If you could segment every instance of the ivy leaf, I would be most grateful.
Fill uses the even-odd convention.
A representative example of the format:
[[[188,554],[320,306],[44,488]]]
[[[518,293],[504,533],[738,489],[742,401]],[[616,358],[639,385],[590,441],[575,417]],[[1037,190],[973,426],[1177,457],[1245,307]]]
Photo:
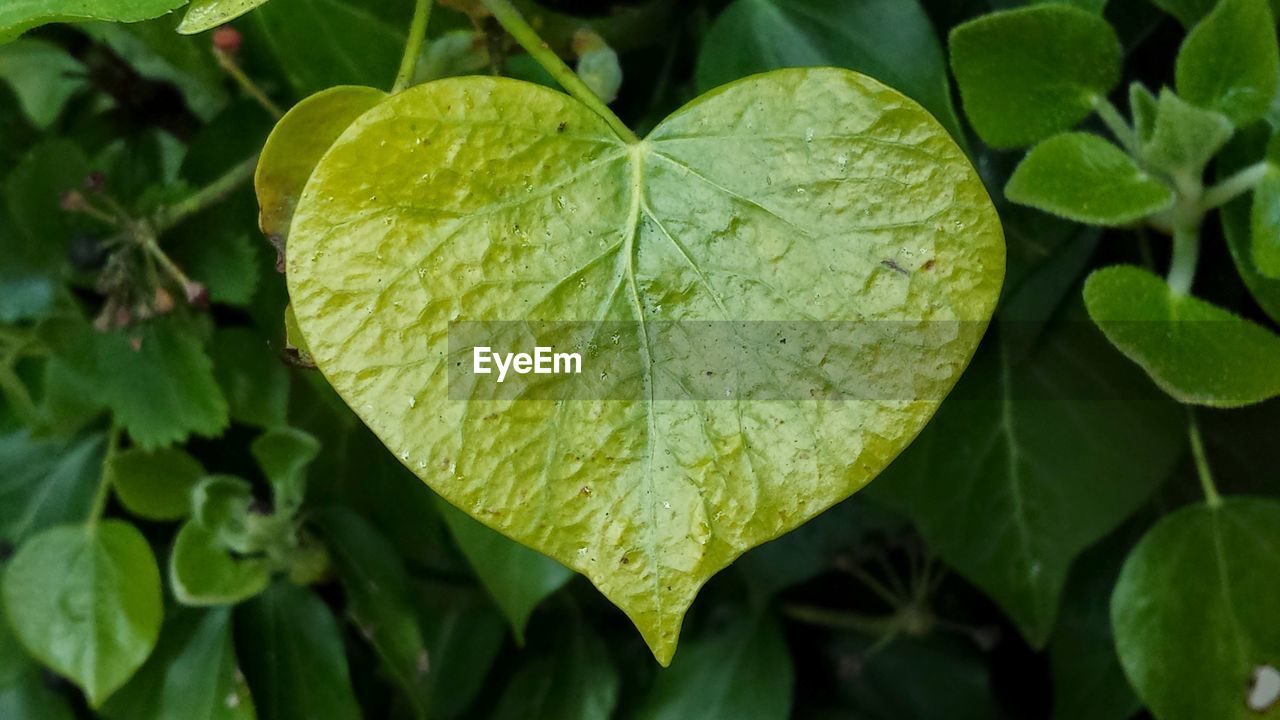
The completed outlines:
[[[83,519],[89,515],[95,490],[101,475],[104,442],[101,435],[92,435],[72,441],[33,439],[25,430],[0,436],[0,541],[18,544],[36,532],[55,525]]]
[[[35,127],[45,130],[55,121],[70,98],[86,86],[87,69],[65,50],[58,46],[41,40],[23,39],[0,47],[0,80],[6,80],[13,88],[25,113]]]
[[[488,528],[447,503],[440,500],[438,507],[441,516],[462,553],[466,557],[477,577],[506,617],[519,644],[523,644],[525,629],[532,613],[541,602],[565,585],[573,572],[560,563],[515,542]]]
[[[242,667],[261,715],[272,720],[359,720],[360,713],[352,688],[341,634],[337,623],[326,605],[308,589],[279,581],[253,600],[237,608],[235,618],[236,647],[240,649]]]
[[[705,720],[783,720],[790,717],[794,686],[794,670],[785,640],[776,620],[771,615],[741,612],[706,635],[689,641],[689,648],[666,669],[660,672],[649,695],[642,703],[636,715],[637,720],[683,720],[690,717]]]
[[[446,79],[411,88],[364,113],[323,157],[306,187],[291,228],[287,274],[294,311],[314,358],[338,393],[399,458],[453,505],[468,510],[485,524],[584,574],[633,619],[661,663],[673,654],[681,619],[701,584],[744,551],[792,528],[863,486],[908,442],[964,367],[991,313],[1003,272],[1003,242],[990,200],[965,156],[936,121],[898,93],[855,73],[834,69],[778,70],[728,85],[678,110],[641,142],[629,144],[578,100],[532,84],[496,78]],[[943,347],[884,343],[874,353],[915,386],[923,401],[842,403],[652,402],[647,395],[569,403],[451,400],[443,364],[452,319],[623,322],[637,386],[653,387],[657,371],[647,348],[649,323],[674,320],[912,321],[955,320],[956,338]],[[849,350],[828,360],[853,365],[874,355]],[[481,262],[485,252],[513,258],[513,262]]]
[[[103,715],[111,720],[255,720],[256,712],[247,687],[238,670],[232,641],[230,608],[215,608],[201,611],[179,610],[165,622],[157,648],[135,677],[108,701],[103,709]]]
[[[1085,283],[1084,294],[1090,315],[1119,351],[1144,368],[1158,386],[1180,402],[1217,407],[1237,407],[1280,396],[1280,337],[1259,325],[1195,297],[1172,292],[1164,280],[1143,269],[1131,266],[1114,266],[1095,271]]]
[[[45,531],[24,543],[8,565],[3,580],[4,605],[15,634],[29,653],[43,664],[83,688],[91,706],[97,708],[135,673],[154,648],[163,618],[160,577],[155,558],[144,537],[132,524],[112,519],[93,526],[59,526]]]
[[[178,32],[184,34],[194,34],[215,28],[239,17],[264,4],[268,0],[192,0],[181,22],[177,27]]]
[[[977,134],[988,144],[999,149],[1026,146],[1073,127],[1093,111],[1095,103],[1113,88],[1120,77],[1121,45],[1112,27],[1098,15],[1064,4],[1048,4],[988,14],[954,28],[950,38],[951,63],[958,83],[965,111]]]
[[[262,557],[235,557],[220,543],[218,535],[195,522],[186,522],[177,534],[170,558],[169,574],[171,587],[177,601],[189,606],[229,605],[240,602],[259,594],[269,585],[271,577],[269,561]]]
[[[854,3],[831,2],[827,0],[737,0],[717,16],[701,45],[696,72],[697,86],[701,92],[756,73],[787,67],[822,66],[842,67],[865,73],[908,95],[929,110],[957,139],[964,136],[952,105],[950,85],[942,50],[928,18],[916,0],[873,0]]]
[[[1175,71],[1176,88],[1179,95],[1193,104],[1223,113],[1237,126],[1244,126],[1262,117],[1268,110],[1280,84],[1280,55],[1273,16],[1266,0],[1220,0],[1214,8],[1188,35],[1177,56]]]
[[[0,8],[0,44],[9,42],[27,30],[47,23],[104,20],[123,22],[134,22],[157,17],[184,4],[188,0],[21,0],[16,2],[5,2]]]
[[[1234,134],[1234,127],[1229,119],[1221,113],[1196,107],[1184,101],[1167,88],[1161,91],[1150,137],[1142,143],[1141,154],[1152,167],[1178,177],[1199,180],[1206,165]]]
[[[354,120],[386,97],[386,93],[373,88],[352,86],[340,86],[327,89],[306,98],[290,109],[274,128],[264,147],[257,166],[254,183],[260,207],[259,223],[262,231],[278,245],[286,238],[295,208],[307,181],[321,157]]]
[[[560,631],[551,654],[536,656],[517,670],[504,690],[490,720],[560,720],[568,717],[577,720],[610,720],[618,702],[620,681],[603,642],[580,620]]]
[[[1274,599],[1280,595],[1280,503],[1268,499],[1239,497],[1224,499],[1219,506],[1196,504],[1164,517],[1138,544],[1124,564],[1110,606],[1120,661],[1138,694],[1156,716],[1165,720],[1190,720],[1209,717],[1236,720],[1276,716],[1277,704],[1252,706],[1252,684],[1262,667],[1280,668],[1280,626],[1274,620]]]
[[[1029,206],[1079,222],[1108,226],[1125,225],[1172,207],[1175,196],[1169,187],[1143,170],[1124,152],[1101,137],[1087,133],[1066,133],[1051,138],[1034,147],[1014,172],[1004,191],[1010,201]]]
[[[191,492],[204,475],[204,469],[196,459],[181,449],[171,448],[154,451],[133,448],[119,453],[113,458],[109,470],[114,491],[125,508],[133,514],[146,519],[164,521],[184,518],[191,513]]]
[[[228,402],[230,419],[236,422],[265,429],[283,426],[286,421],[290,387],[288,370],[278,355],[278,351],[273,351],[267,339],[250,329],[233,327],[217,329],[210,347],[215,376]]]

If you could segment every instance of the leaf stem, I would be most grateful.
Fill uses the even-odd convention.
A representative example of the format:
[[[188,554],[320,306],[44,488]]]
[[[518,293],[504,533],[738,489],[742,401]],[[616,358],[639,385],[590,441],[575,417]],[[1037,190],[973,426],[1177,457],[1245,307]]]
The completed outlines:
[[[509,34],[571,95],[590,108],[610,125],[620,138],[629,143],[639,143],[639,138],[581,79],[548,45],[527,22],[516,8],[507,0],[481,0]]]
[[[1205,497],[1206,502],[1210,508],[1216,508],[1221,505],[1222,499],[1216,488],[1208,462],[1197,420],[1192,409],[1187,409],[1189,435],[1191,448],[1197,471]]]
[[[1237,197],[1255,188],[1269,170],[1270,165],[1267,161],[1262,161],[1244,168],[1209,188],[1203,195],[1200,206],[1203,211],[1207,211],[1219,207],[1228,203]]]
[[[433,5],[433,0],[416,0],[415,8],[409,31],[403,56],[391,92],[397,93],[407,88],[411,83],[417,66],[417,62],[421,51]]]
[[[258,156],[254,155],[233,167],[225,174],[181,201],[161,211],[157,216],[155,222],[155,230],[160,233],[172,228],[192,216],[226,199],[244,184],[252,179],[257,166]]]
[[[847,630],[878,636],[896,631],[896,627],[893,616],[871,616],[850,612],[832,610],[804,605],[788,605],[783,608],[783,615],[800,622],[834,629]]]
[[[252,79],[247,76],[229,53],[216,49],[213,52],[219,66],[246,92],[265,110],[274,118],[278,120],[283,116],[283,112]]]
[[[1185,295],[1189,293],[1194,279],[1198,262],[1200,246],[1199,230],[1197,226],[1181,224],[1174,228],[1173,243],[1173,251],[1170,268],[1167,277],[1167,282],[1172,292],[1178,295]]]
[[[1131,156],[1138,157],[1140,150],[1138,146],[1137,137],[1133,129],[1118,110],[1105,96],[1095,95],[1092,102],[1094,111]]]
[[[121,433],[120,427],[113,424],[109,432],[107,448],[103,460],[101,477],[87,521],[87,527],[91,530],[96,527],[104,513],[113,479],[111,467],[119,448]]]

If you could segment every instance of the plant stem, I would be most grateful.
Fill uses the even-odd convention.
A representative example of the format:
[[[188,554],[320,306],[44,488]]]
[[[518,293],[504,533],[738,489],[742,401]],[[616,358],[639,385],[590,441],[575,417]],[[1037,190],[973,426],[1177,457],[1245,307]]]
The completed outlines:
[[[1197,421],[1193,411],[1189,407],[1187,410],[1189,435],[1191,448],[1197,471],[1208,507],[1215,508],[1221,505],[1222,500],[1216,488],[1208,462]]]
[[[280,107],[274,103],[256,83],[244,73],[232,56],[225,52],[215,49],[213,53],[220,67],[246,92],[264,109],[278,121],[284,114]]]
[[[403,56],[391,92],[397,93],[407,88],[411,84],[423,43],[433,4],[433,0],[416,0],[415,8]]]
[[[1199,253],[1200,240],[1197,226],[1180,225],[1174,229],[1173,242],[1173,251],[1171,263],[1167,278],[1167,282],[1172,292],[1178,295],[1185,295],[1189,293],[1195,276]]]
[[[1221,206],[1256,187],[1268,171],[1270,166],[1269,162],[1263,161],[1249,166],[1239,171],[1211,187],[1204,193],[1200,206],[1204,212]]]
[[[801,622],[835,629],[855,631],[877,636],[894,631],[896,627],[892,616],[879,617],[802,605],[789,605],[783,608],[783,615]]]
[[[160,233],[172,228],[188,218],[224,200],[246,183],[252,179],[257,166],[258,156],[254,155],[238,164],[222,176],[183,200],[161,211],[155,221],[155,230]]]
[[[112,483],[112,475],[111,466],[119,448],[121,432],[120,427],[113,424],[109,432],[107,448],[103,460],[101,477],[86,524],[90,530],[95,529],[104,512]]]
[[[580,78],[542,39],[508,0],[481,0],[509,34],[571,95],[587,106],[608,123],[621,139],[630,143],[638,143],[639,139]]]
[[[1132,128],[1117,109],[1105,96],[1099,95],[1093,97],[1093,105],[1094,111],[1130,154],[1137,158],[1139,151],[1136,134]]]

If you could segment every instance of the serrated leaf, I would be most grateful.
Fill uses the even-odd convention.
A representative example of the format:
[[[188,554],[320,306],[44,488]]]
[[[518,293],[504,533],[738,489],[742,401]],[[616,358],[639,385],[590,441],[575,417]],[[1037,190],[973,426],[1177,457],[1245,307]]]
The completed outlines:
[[[518,643],[523,645],[525,629],[532,613],[541,602],[565,585],[573,572],[560,563],[501,535],[441,500],[438,505],[440,515],[458,546],[487,592],[506,617]]]
[[[304,187],[318,161],[345,129],[359,116],[385,98],[387,94],[371,87],[341,86],[327,89],[306,98],[290,109],[274,128],[264,147],[257,166],[254,183],[260,207],[259,224],[262,232],[278,244],[286,238],[293,214]]]
[[[177,27],[178,32],[184,34],[194,34],[215,28],[239,17],[264,4],[268,0],[192,0],[181,22]]]
[[[220,543],[217,535],[195,522],[188,522],[178,531],[171,554],[169,570],[170,584],[176,599],[185,605],[194,606],[227,605],[237,603],[261,593],[271,583],[270,563],[263,557],[236,557]]]
[[[9,83],[13,88],[25,113],[35,127],[45,130],[54,122],[73,95],[87,86],[87,69],[62,47],[40,40],[22,39],[0,47],[0,79]]]
[[[1119,656],[1131,683],[1154,715],[1162,720],[1197,720],[1210,717],[1225,720],[1251,720],[1280,717],[1280,704],[1253,705],[1252,686],[1262,667],[1280,668],[1280,624],[1274,622],[1275,600],[1280,594],[1280,504],[1268,498],[1227,498],[1218,506],[1195,504],[1163,518],[1136,546],[1125,563],[1112,598],[1111,613]]]
[[[0,43],[5,43],[17,37],[27,30],[47,23],[104,20],[120,22],[133,22],[154,18],[184,4],[188,0],[9,0],[0,6]]]
[[[193,279],[205,285],[211,302],[242,306],[250,304],[259,283],[259,266],[257,253],[248,235],[237,228],[229,228],[217,221],[209,223],[187,223],[184,228],[166,247],[172,259]]]
[[[288,251],[290,294],[300,327],[328,381],[398,458],[449,501],[488,525],[586,575],[636,623],[661,662],[670,660],[684,613],[702,583],[747,549],[788,530],[863,486],[912,438],[966,363],[990,315],[1003,273],[1003,247],[996,215],[972,167],[941,126],[904,96],[856,73],[832,69],[774,71],[726,86],[682,108],[640,143],[626,143],[584,105],[562,94],[523,82],[492,78],[443,79],[399,93],[360,117],[319,162],[295,214]],[[886,343],[894,374],[908,368],[922,400],[778,403],[688,401],[656,404],[645,394],[572,403],[451,400],[442,364],[451,319],[624,322],[637,386],[653,386],[656,371],[646,347],[649,322],[667,320],[912,321],[927,317],[957,321],[952,342],[918,351]],[[852,363],[886,356],[850,353],[828,360]],[[709,426],[725,440],[711,443],[700,429]],[[803,312],[785,298],[805,296]]]
[[[872,495],[912,518],[928,544],[950,567],[991,596],[1033,647],[1044,647],[1054,627],[1063,588],[1073,559],[1131,515],[1169,475],[1181,451],[1184,435],[1176,407],[1110,351],[1105,342],[1078,312],[1048,326],[1026,354],[1014,354],[1017,327],[1009,326],[985,344],[961,382],[923,434],[871,489]]]
[[[579,720],[608,720],[613,716],[618,700],[620,681],[604,644],[584,622],[577,621],[559,632],[550,654],[535,655],[517,670],[504,690],[490,720],[560,720],[564,718]]]
[[[104,443],[101,435],[92,435],[73,441],[33,439],[25,430],[0,436],[0,541],[17,544],[36,532],[55,525],[83,519],[88,516],[101,473]]]
[[[150,658],[133,679],[108,701],[103,710],[103,716],[113,720],[254,720],[256,714],[253,702],[243,678],[238,671],[231,633],[231,608],[216,608],[202,611],[178,610],[164,624],[158,645]]]
[[[1164,171],[1174,176],[1199,181],[1206,165],[1234,134],[1234,127],[1228,117],[1215,111],[1198,108],[1184,101],[1165,87],[1161,92],[1150,136],[1142,141],[1141,156],[1155,169]]]
[[[235,620],[236,647],[240,650],[242,667],[260,714],[273,720],[359,720],[360,713],[352,688],[341,634],[337,623],[326,605],[309,590],[279,581],[256,598],[236,609]]]
[[[290,390],[290,376],[277,350],[273,348],[265,337],[247,328],[223,327],[215,332],[210,348],[210,354],[214,363],[214,374],[228,402],[231,421],[265,429],[283,426],[286,420]]]
[[[1244,126],[1262,117],[1271,105],[1280,83],[1280,51],[1278,47],[1274,18],[1266,0],[1220,0],[1211,12],[1190,31],[1177,56],[1175,74],[1177,93],[1192,104],[1223,113],[1237,126]]]
[[[886,83],[922,104],[957,138],[964,137],[951,100],[950,84],[942,49],[927,16],[916,0],[874,0],[852,3],[827,0],[738,0],[719,13],[707,33],[700,48],[696,72],[697,87],[701,92],[759,72],[787,67],[836,66],[859,71]]]
[[[133,448],[116,454],[109,467],[113,489],[124,507],[133,514],[145,519],[162,521],[182,519],[191,513],[191,492],[204,474],[203,466],[188,453],[175,447],[150,452],[141,449]]]
[[[1128,224],[1169,208],[1174,203],[1174,193],[1168,186],[1145,171],[1127,154],[1101,137],[1087,133],[1066,133],[1054,137],[1035,146],[1014,172],[1004,191],[1010,201],[1029,206],[1079,222],[1108,226]]]
[[[3,579],[4,604],[13,630],[28,652],[46,666],[79,685],[95,708],[129,679],[147,658],[156,643],[163,615],[160,579],[154,555],[143,536],[133,525],[111,519],[95,526],[58,526],[27,540],[8,564]]]
[[[1092,112],[1097,99],[1106,95],[1120,79],[1121,46],[1115,32],[1103,18],[1084,10],[1061,4],[1049,4],[988,14],[956,27],[950,35],[951,64],[960,88],[964,109],[977,134],[988,144],[999,149],[1026,146],[1074,126]]]
[[[1174,293],[1164,280],[1143,269],[1131,266],[1114,266],[1095,271],[1085,283],[1084,294],[1089,313],[1110,341],[1124,354],[1139,365],[1166,392],[1181,402],[1216,407],[1239,407],[1280,395],[1280,337],[1259,325],[1195,297]]]
[[[649,694],[636,714],[637,720],[682,720],[693,717],[702,720],[784,720],[791,716],[795,678],[789,651],[776,619],[766,614],[750,614],[740,611],[719,627],[713,628],[707,635],[691,640],[685,653],[659,674]]]

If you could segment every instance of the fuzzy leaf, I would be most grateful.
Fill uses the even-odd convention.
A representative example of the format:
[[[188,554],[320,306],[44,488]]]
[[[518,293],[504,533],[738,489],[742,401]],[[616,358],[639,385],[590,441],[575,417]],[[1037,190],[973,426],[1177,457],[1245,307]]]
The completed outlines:
[[[1262,117],[1268,110],[1280,84],[1280,55],[1273,16],[1266,0],[1220,0],[1212,12],[1193,28],[1184,42],[1177,57],[1175,74],[1177,94],[1193,104],[1222,113],[1238,126],[1244,126]]]
[[[685,106],[639,143],[629,144],[579,101],[537,85],[498,78],[446,79],[411,88],[362,115],[320,161],[296,210],[288,248],[288,280],[296,318],[318,365],[336,390],[397,457],[451,503],[488,525],[586,575],[632,618],[661,662],[670,661],[684,614],[701,584],[743,552],[798,525],[866,484],[922,427],[969,359],[991,313],[1003,273],[1003,245],[997,217],[973,168],[943,128],[916,104],[863,75],[835,69],[779,70],[731,84]],[[913,398],[817,402],[781,403],[652,400],[656,386],[673,376],[703,382],[701,369],[656,363],[647,345],[652,322],[675,321],[914,321],[943,319],[948,341],[882,341],[873,348],[833,350],[828,362],[877,365],[912,388]],[[446,358],[449,322],[459,319],[619,323],[619,345],[632,370],[600,381],[626,395],[567,402],[452,398]],[[908,393],[889,379],[876,393]]]
[[[1046,140],[1033,148],[1012,175],[1004,192],[1009,200],[1080,222],[1108,226],[1124,225],[1167,209],[1174,201],[1174,194],[1169,187],[1140,168],[1135,161],[1118,148],[1102,138],[1088,133],[1067,133]]]
[[[1129,95],[1130,111],[1133,118],[1134,129],[1140,144],[1144,144],[1149,141],[1155,130],[1156,119],[1159,109],[1159,100],[1140,82],[1131,83]]]
[[[1143,140],[1141,154],[1153,168],[1178,176],[1199,180],[1206,165],[1233,135],[1234,127],[1229,119],[1221,113],[1196,107],[1184,101],[1166,88],[1161,92],[1154,122],[1149,138]]]
[[[966,114],[979,136],[992,147],[1009,148],[1029,145],[1049,136],[1072,128],[1092,111],[1097,98],[1105,96],[1120,79],[1121,46],[1115,32],[1103,18],[1082,9],[1060,4],[1049,4],[988,14],[954,28],[950,38],[951,64],[957,80]]]

